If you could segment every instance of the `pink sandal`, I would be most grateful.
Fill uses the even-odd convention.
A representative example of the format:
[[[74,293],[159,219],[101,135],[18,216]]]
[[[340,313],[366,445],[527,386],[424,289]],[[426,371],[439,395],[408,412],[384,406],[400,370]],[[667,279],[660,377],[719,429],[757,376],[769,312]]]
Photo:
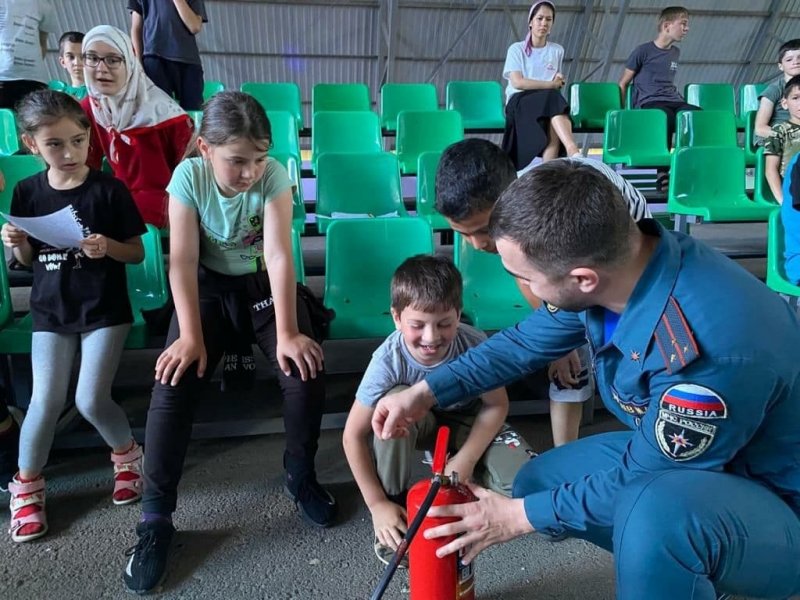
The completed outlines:
[[[138,501],[142,495],[142,465],[143,453],[141,447],[136,442],[129,452],[122,454],[111,453],[111,459],[114,464],[114,487],[112,500],[115,505],[126,505]]]
[[[45,480],[42,476],[31,482],[20,482],[17,474],[9,484],[9,491],[11,495],[10,505],[11,519],[9,531],[13,542],[28,542],[44,536],[48,532],[48,527],[45,510]],[[18,533],[25,525],[38,524],[42,526],[35,533],[23,535]],[[35,507],[39,509],[32,512],[24,511],[26,507]],[[23,516],[19,513],[28,513]]]

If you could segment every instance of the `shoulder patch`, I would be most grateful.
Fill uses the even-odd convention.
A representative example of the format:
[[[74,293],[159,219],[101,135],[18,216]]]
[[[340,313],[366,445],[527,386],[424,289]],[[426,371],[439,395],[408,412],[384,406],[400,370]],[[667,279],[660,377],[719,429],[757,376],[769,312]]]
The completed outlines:
[[[658,418],[655,422],[655,435],[661,452],[669,458],[676,461],[686,461],[694,459],[704,453],[712,444],[716,434],[717,426],[707,423],[686,418],[664,410],[660,410]]]
[[[660,317],[654,333],[654,339],[663,359],[667,372],[671,374],[681,369],[700,357],[700,352],[690,328],[675,298],[670,296],[664,311]]]
[[[727,407],[722,397],[714,391],[706,387],[693,384],[679,384],[671,387],[665,391],[660,400],[659,408],[665,411],[694,419],[727,419]]]

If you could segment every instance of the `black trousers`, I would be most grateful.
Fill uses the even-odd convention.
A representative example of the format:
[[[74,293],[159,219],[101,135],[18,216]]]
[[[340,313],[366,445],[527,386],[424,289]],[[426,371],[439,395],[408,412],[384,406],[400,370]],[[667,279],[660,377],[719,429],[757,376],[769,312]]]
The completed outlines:
[[[667,143],[668,147],[672,147],[672,142],[673,136],[676,130],[676,123],[677,113],[681,111],[687,111],[702,110],[701,107],[684,102],[657,101],[643,104],[639,107],[645,109],[660,109],[666,114],[667,120]]]
[[[202,110],[203,96],[204,76],[202,66],[200,65],[169,60],[157,56],[149,55],[143,58],[143,66],[146,74],[155,84],[169,95],[174,97],[184,110]]]
[[[316,378],[303,382],[293,367],[291,376],[286,376],[278,367],[276,356],[277,339],[275,313],[266,272],[242,276],[226,276],[201,267],[199,274],[200,318],[208,361],[205,378],[197,378],[196,365],[190,366],[175,387],[156,382],[153,389],[146,427],[145,446],[143,512],[165,514],[174,512],[177,502],[177,491],[190,438],[197,392],[211,375],[222,356],[226,338],[232,330],[241,333],[250,332],[257,344],[274,365],[283,395],[283,412],[286,434],[285,465],[298,479],[313,473],[325,396],[324,373],[318,373]],[[300,332],[310,337],[315,337],[307,294],[298,288],[297,317]],[[167,339],[167,347],[180,336],[177,315],[173,315]]]

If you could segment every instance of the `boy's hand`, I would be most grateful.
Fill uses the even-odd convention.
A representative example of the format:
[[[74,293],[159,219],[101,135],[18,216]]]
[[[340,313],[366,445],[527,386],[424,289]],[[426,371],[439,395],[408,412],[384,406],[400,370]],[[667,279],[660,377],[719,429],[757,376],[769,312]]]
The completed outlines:
[[[396,550],[403,538],[407,530],[406,511],[404,508],[388,499],[385,499],[370,507],[375,535],[380,543],[393,549]]]
[[[166,385],[176,386],[184,373],[192,364],[197,363],[197,378],[202,378],[205,372],[207,360],[206,350],[203,342],[194,341],[180,336],[168,347],[163,351],[157,360],[155,368],[155,379]]]
[[[99,259],[106,256],[108,249],[108,239],[104,236],[100,234],[91,234],[81,242],[81,248],[86,256],[93,259]]]
[[[276,349],[276,354],[280,369],[287,376],[291,376],[291,363],[295,364],[300,375],[302,381],[315,378],[318,372],[323,371],[323,352],[321,346],[308,336],[299,333],[284,339],[278,338]]]
[[[451,477],[453,472],[457,473],[458,475],[459,482],[466,483],[471,480],[474,471],[475,463],[461,456],[458,452],[453,458],[448,461],[445,470],[445,475]]]
[[[4,245],[10,248],[14,248],[18,247],[26,242],[29,236],[22,230],[8,223],[4,223],[0,232],[0,236]]]
[[[548,367],[548,377],[551,382],[559,382],[563,387],[570,388],[578,384],[578,375],[582,368],[580,359],[577,350],[573,350],[567,355],[551,363]]]

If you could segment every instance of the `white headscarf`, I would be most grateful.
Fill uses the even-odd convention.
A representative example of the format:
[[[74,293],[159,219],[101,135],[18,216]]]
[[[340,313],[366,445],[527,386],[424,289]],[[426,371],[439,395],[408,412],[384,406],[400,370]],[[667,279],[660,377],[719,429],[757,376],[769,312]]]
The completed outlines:
[[[158,126],[187,115],[179,105],[147,77],[139,60],[135,57],[129,36],[117,28],[105,24],[93,28],[85,35],[82,47],[84,54],[90,45],[96,42],[103,42],[116,49],[124,59],[127,73],[127,82],[115,96],[104,95],[97,90],[87,77],[86,85],[94,118],[97,124],[111,133],[110,160],[116,164],[118,156],[115,150],[116,139],[130,145],[130,138],[124,132],[139,128]]]

